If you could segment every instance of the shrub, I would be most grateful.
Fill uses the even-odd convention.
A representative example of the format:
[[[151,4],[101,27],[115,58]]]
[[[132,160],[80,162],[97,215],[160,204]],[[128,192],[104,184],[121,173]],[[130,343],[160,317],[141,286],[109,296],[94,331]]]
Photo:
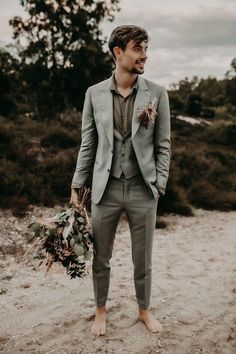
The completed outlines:
[[[211,143],[223,145],[235,146],[236,144],[236,123],[232,123],[234,124],[215,124],[207,128],[203,136],[205,140]]]
[[[52,132],[42,137],[40,142],[43,147],[47,147],[54,146],[60,148],[65,149],[77,146],[78,143],[76,139],[69,134],[65,132],[58,130],[59,131]]]
[[[219,210],[223,211],[236,210],[236,192],[228,191],[222,186],[222,188],[217,188],[213,185],[207,180],[196,181],[193,187],[192,185],[191,192],[189,198],[192,203],[197,207],[200,207],[206,209]]]
[[[16,154],[14,150],[13,142],[13,138],[8,128],[7,130],[6,127],[2,125],[0,125],[0,158],[6,158],[11,160],[16,158],[17,155]]]

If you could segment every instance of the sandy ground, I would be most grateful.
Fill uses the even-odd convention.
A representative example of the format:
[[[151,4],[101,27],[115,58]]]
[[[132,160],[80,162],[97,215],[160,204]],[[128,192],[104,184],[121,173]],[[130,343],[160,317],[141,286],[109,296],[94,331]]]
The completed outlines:
[[[195,210],[195,217],[183,217],[171,215],[160,218],[167,223],[166,229],[156,229],[153,252],[153,276],[151,306],[152,312],[165,328],[161,334],[151,334],[138,319],[138,310],[136,302],[133,282],[129,232],[127,224],[122,220],[119,225],[111,263],[112,267],[109,297],[107,304],[108,308],[107,336],[97,338],[89,332],[94,316],[94,305],[91,274],[82,281],[70,279],[61,268],[55,265],[47,277],[44,273],[44,269],[38,266],[38,259],[23,265],[21,254],[26,248],[26,227],[33,216],[54,215],[54,209],[34,208],[28,217],[20,220],[14,217],[10,213],[1,211],[0,216],[0,249],[1,253],[0,272],[0,352],[5,353],[69,354],[84,353],[125,353],[146,354],[161,353],[166,354],[207,353],[236,354],[236,212],[225,212]]]

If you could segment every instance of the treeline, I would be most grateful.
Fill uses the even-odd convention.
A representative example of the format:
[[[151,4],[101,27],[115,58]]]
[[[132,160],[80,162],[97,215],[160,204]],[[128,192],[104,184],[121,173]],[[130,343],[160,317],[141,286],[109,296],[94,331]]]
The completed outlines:
[[[12,51],[1,50],[0,55],[0,85],[1,89],[0,96],[0,114],[13,119],[21,113],[30,113],[34,119],[53,119],[55,115],[70,107],[74,107],[78,110],[82,109],[84,94],[88,86],[109,76],[114,65],[111,57],[103,48],[106,41],[101,32],[100,25],[103,20],[112,21],[115,13],[119,10],[119,0],[95,1],[83,1],[83,6],[76,0],[65,1],[31,0],[20,0],[29,17],[25,19],[16,16],[9,21],[13,29],[13,36],[15,40],[14,56]]]
[[[196,76],[191,79],[185,78],[184,80],[180,80],[177,84],[172,84],[172,87],[170,91],[170,100],[172,112],[177,113],[185,114],[197,117],[214,118],[214,117],[226,119],[236,117],[236,77],[227,78],[220,80],[209,76],[207,79],[200,79]]]
[[[13,30],[14,47],[0,49],[0,115],[14,120],[22,114],[29,114],[35,120],[45,120],[53,119],[59,114],[69,108],[75,108],[80,111],[83,105],[85,91],[87,87],[110,76],[114,63],[110,54],[103,49],[107,39],[101,34],[100,25],[103,21],[112,21],[119,10],[119,0],[99,1],[84,1],[82,7],[77,0],[64,1],[42,0],[20,0],[29,16],[24,20],[17,16],[9,20]],[[210,77],[206,79],[186,78],[172,85],[169,91],[172,113],[183,113],[199,117],[218,118],[231,118],[236,116],[236,76],[230,75],[221,80]],[[231,62],[232,72],[236,69],[235,59]]]
[[[21,114],[25,114],[29,115],[36,120],[52,120],[63,112],[74,107],[78,111],[82,110],[85,92],[87,87],[110,76],[113,68],[113,63],[109,53],[98,54],[96,50],[93,51],[80,49],[78,59],[77,65],[67,68],[58,68],[54,70],[39,62],[26,64],[21,61],[12,55],[7,51],[2,49],[0,52],[0,115],[7,117],[11,120],[17,119]],[[236,115],[236,77],[226,78],[219,80],[213,77],[201,78],[195,76],[191,79],[187,78],[171,85],[169,92],[171,110],[173,114],[184,114],[197,117],[228,119],[233,119]]]

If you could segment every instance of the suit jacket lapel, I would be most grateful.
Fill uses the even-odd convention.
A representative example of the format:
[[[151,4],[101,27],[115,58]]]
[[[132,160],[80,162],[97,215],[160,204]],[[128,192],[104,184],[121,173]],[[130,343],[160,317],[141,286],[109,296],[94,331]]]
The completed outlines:
[[[140,108],[141,109],[147,106],[148,106],[150,100],[151,94],[151,92],[149,91],[144,79],[143,78],[139,76],[138,78],[139,82],[138,90],[136,96],[134,104],[133,114],[132,121],[132,140],[138,129],[140,125],[140,122],[138,118],[140,112]]]
[[[102,88],[99,96],[101,120],[106,134],[111,146],[113,146],[114,135],[113,126],[114,128],[113,119],[113,96],[110,90],[111,80],[112,80],[112,76],[106,80]],[[143,78],[139,76],[138,78],[139,82],[138,84],[138,88],[134,104],[133,114],[132,121],[132,139],[137,131],[140,125],[139,121],[138,116],[140,112],[140,109],[145,107],[149,104],[151,93],[148,88]]]
[[[106,135],[112,147],[113,145],[113,96],[111,90],[110,92],[110,88],[112,77],[112,75],[110,78],[106,80],[103,87],[102,87],[99,99],[100,101],[100,105],[101,119]]]

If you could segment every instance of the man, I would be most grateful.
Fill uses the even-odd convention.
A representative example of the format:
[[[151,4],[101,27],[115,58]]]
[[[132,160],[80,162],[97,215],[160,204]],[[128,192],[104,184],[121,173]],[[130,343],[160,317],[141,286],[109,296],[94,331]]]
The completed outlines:
[[[112,255],[113,245],[116,229],[122,210],[126,211],[130,228],[132,249],[132,258],[134,266],[134,281],[137,300],[139,308],[139,317],[153,333],[161,331],[162,325],[154,318],[149,309],[151,286],[151,259],[153,235],[155,229],[156,213],[159,196],[165,193],[169,171],[170,157],[170,116],[168,98],[165,88],[141,77],[144,72],[144,66],[147,59],[148,35],[145,30],[136,26],[128,25],[119,27],[114,29],[109,40],[109,48],[115,60],[116,67],[114,74],[110,78],[88,88],[85,99],[82,118],[82,140],[72,184],[71,203],[79,208],[79,203],[77,189],[88,184],[89,179],[92,174],[92,202],[91,213],[95,252],[92,268],[93,272],[93,283],[96,308],[95,320],[90,330],[98,336],[106,333],[106,302],[109,288],[110,274],[110,268],[109,261]],[[141,118],[142,112],[146,112],[151,106],[151,119],[146,124]]]

